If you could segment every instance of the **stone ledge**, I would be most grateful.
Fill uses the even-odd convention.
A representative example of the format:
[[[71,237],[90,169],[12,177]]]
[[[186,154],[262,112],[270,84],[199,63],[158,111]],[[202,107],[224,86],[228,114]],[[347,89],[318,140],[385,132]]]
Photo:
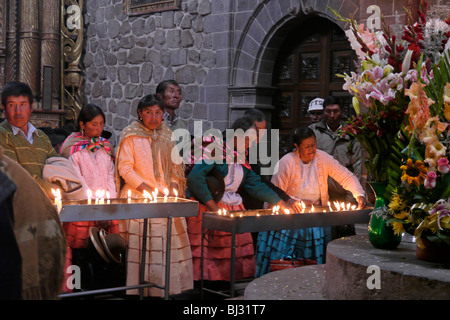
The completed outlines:
[[[325,275],[325,265],[314,265],[294,268],[272,272],[254,280],[248,284],[243,295],[245,300],[321,300],[325,299],[322,293],[322,289],[324,285]]]
[[[396,250],[383,250],[374,248],[367,240],[367,235],[356,235],[335,240],[328,244],[327,251],[327,263],[323,265],[308,266],[289,269],[269,273],[250,282],[245,289],[244,300],[405,300],[450,300],[450,265],[426,262],[417,259],[415,253],[416,245],[412,243],[402,242]],[[380,289],[368,289],[367,284],[368,278],[374,275],[373,271],[368,273],[367,268],[372,265],[378,266],[380,270]]]
[[[375,248],[367,241],[367,236],[358,235],[352,237],[348,237],[333,241],[327,246],[327,269],[324,288],[324,295],[330,299],[356,299],[360,300],[377,299],[399,300],[404,299],[412,300],[423,299],[450,299],[450,266],[441,264],[422,261],[417,259],[415,254],[416,244],[402,242],[396,250],[384,250]],[[369,289],[366,282],[374,273],[367,268],[372,265],[380,267],[380,289]]]

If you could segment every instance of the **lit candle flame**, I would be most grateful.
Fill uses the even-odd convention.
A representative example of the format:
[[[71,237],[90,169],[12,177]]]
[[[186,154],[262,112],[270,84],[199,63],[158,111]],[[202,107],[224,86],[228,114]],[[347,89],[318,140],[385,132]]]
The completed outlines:
[[[314,209],[314,205],[311,205],[311,212],[310,210],[311,213],[314,212],[315,208]]]
[[[108,191],[106,191],[107,204],[111,203],[110,202],[110,192]]]
[[[56,190],[52,188],[51,191],[53,194],[55,198],[56,201],[56,199],[60,200],[61,198],[61,192],[59,188],[56,189]]]
[[[148,191],[144,190],[143,194],[144,198],[144,202],[147,202],[149,199],[151,202],[152,198],[151,195]]]
[[[175,198],[179,197],[178,196],[178,192],[174,187],[173,191],[175,195]]]
[[[130,203],[131,201],[131,190],[128,190],[128,197],[127,202]]]
[[[284,209],[285,214],[290,214],[290,210],[288,209]]]
[[[356,205],[352,205],[351,208],[353,210],[357,209],[356,208]]]
[[[218,215],[222,215],[222,210],[220,208],[218,211]]]
[[[340,207],[339,202],[335,201],[334,204],[338,212],[339,210],[340,212]]]
[[[56,190],[52,188],[51,190],[53,194],[55,197],[54,201],[57,208],[58,213],[60,212],[62,208],[62,204],[61,199],[62,198],[60,189],[58,187]]]

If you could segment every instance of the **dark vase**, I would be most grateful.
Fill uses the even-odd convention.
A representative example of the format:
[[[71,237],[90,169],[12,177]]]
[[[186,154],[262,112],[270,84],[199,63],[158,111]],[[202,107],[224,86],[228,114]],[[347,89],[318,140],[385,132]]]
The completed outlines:
[[[401,235],[396,235],[393,230],[391,226],[387,225],[386,221],[381,217],[377,217],[376,214],[372,214],[369,222],[368,231],[368,237],[369,241],[375,248],[384,249],[393,249],[397,248],[400,243],[402,238]],[[369,183],[373,190],[375,195],[375,202],[374,209],[382,207],[387,205],[387,201],[384,196],[385,190],[387,186],[387,182],[369,182]]]
[[[422,236],[421,239],[424,246],[423,248],[417,247],[416,251],[416,255],[419,260],[438,263],[446,263],[450,262],[450,245],[447,243],[439,239],[433,240],[428,239],[426,236]]]

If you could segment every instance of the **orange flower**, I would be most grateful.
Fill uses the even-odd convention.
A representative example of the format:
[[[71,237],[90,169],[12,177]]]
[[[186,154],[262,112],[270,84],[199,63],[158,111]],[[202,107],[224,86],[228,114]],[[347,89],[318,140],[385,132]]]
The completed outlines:
[[[430,117],[430,113],[429,106],[435,102],[433,100],[428,98],[424,90],[423,91],[424,84],[417,83],[413,83],[410,88],[405,90],[405,95],[410,96],[410,102],[406,111],[407,114],[409,114],[409,124],[406,129],[411,132],[415,130],[420,130],[426,125],[427,121]]]
[[[424,181],[428,170],[423,161],[417,160],[414,164],[412,159],[408,159],[406,165],[403,165],[399,168],[403,170],[403,174],[402,175],[401,180],[411,185],[420,186]]]

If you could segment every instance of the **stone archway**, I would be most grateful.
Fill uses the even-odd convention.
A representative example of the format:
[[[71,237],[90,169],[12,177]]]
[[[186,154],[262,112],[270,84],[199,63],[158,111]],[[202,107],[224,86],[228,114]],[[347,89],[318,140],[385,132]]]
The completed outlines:
[[[338,21],[329,7],[333,8],[345,16],[357,16],[359,6],[357,2],[349,0],[339,1],[301,0],[286,2],[288,1],[265,0],[259,4],[248,21],[236,46],[236,52],[230,73],[229,99],[230,103],[230,121],[237,118],[248,108],[258,108],[266,111],[269,116],[272,109],[272,98],[277,89],[272,86],[272,75],[276,58],[280,45],[295,27],[305,17],[309,15],[316,15],[332,21],[344,29],[345,23]]]

